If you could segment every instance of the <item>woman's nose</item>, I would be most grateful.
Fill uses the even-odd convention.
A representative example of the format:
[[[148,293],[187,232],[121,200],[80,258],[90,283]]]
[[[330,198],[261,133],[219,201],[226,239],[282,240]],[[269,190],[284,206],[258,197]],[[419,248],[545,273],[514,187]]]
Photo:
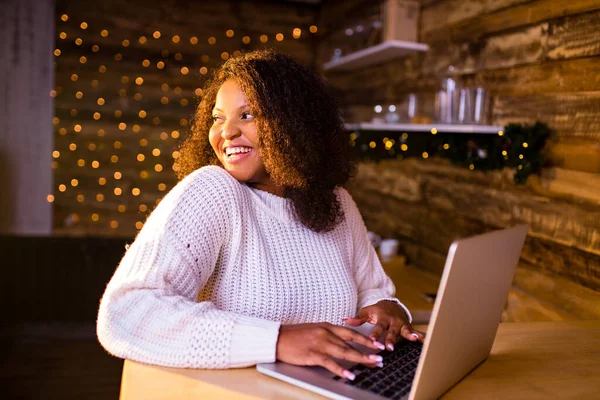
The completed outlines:
[[[229,140],[233,139],[237,137],[241,134],[241,130],[239,128],[235,123],[228,121],[226,121],[223,126],[223,128],[221,134],[222,138],[225,139]]]

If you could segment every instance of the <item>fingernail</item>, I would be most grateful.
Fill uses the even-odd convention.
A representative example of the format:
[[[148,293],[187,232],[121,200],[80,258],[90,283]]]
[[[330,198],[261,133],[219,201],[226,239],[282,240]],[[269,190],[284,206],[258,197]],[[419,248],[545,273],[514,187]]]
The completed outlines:
[[[394,349],[394,345],[392,344],[388,344],[387,347],[389,351],[393,351]]]
[[[354,379],[355,381],[355,375],[349,371],[348,370],[344,370],[343,375],[348,379],[353,381]]]
[[[369,359],[379,362],[381,362],[383,359],[383,357],[379,355],[371,354],[370,356],[369,354]]]
[[[419,338],[418,334],[414,333],[410,334],[417,339],[419,339]]]
[[[381,343],[377,341],[373,341],[373,344],[381,350],[385,350],[385,346]]]
[[[380,362],[376,364],[377,367],[382,368],[383,366],[383,362]]]

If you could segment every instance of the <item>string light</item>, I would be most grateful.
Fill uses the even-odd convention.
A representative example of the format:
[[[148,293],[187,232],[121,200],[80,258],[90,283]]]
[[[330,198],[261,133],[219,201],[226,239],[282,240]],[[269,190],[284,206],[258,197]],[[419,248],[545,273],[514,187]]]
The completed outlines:
[[[110,223],[110,227],[114,229],[117,229],[119,227],[119,223],[115,220],[111,220]]]
[[[146,212],[148,208],[147,207],[145,204],[140,204],[138,209],[139,209],[140,212]]]
[[[106,178],[102,177],[101,176],[98,180],[99,185],[101,185],[101,186],[105,185],[107,181],[106,182]]]
[[[103,37],[107,37],[109,34],[108,30],[105,29],[101,31],[101,36]]]
[[[65,32],[61,32],[59,35],[60,39],[64,39],[63,40],[67,38],[67,34]]]
[[[117,209],[120,213],[124,213],[126,210],[126,206],[122,204],[118,205]]]
[[[179,43],[180,41],[180,37],[178,35],[174,35],[172,38],[173,43]]]
[[[153,37],[156,39],[159,39],[161,37],[161,33],[160,31],[156,31],[153,33]]]
[[[215,37],[211,37],[208,39],[208,43],[211,45],[214,45],[216,43],[216,39]]]
[[[122,189],[118,187],[116,187],[113,191],[113,192],[116,196],[120,196],[122,193]]]
[[[99,214],[95,213],[94,212],[91,216],[92,221],[96,222],[99,221]]]
[[[318,29],[317,26],[313,25],[311,25],[309,29],[310,32],[312,33],[316,33]]]
[[[51,194],[47,196],[47,201],[50,203],[54,202],[55,199],[53,195],[52,196]]]
[[[135,225],[135,226],[138,230],[143,228],[144,224],[140,221],[137,221]]]
[[[190,42],[192,45],[196,45],[198,42],[198,38],[194,36],[190,38]]]
[[[118,171],[114,172],[113,176],[115,180],[120,180],[122,177],[122,173]]]
[[[86,28],[87,30],[88,24],[86,22],[82,22],[80,25],[81,29],[85,30]]]
[[[292,34],[294,39],[299,39],[301,35],[301,30],[300,28],[296,28],[293,30],[293,34]]]
[[[231,38],[232,37],[234,36],[234,31],[230,29],[226,31],[226,36]]]
[[[64,22],[66,22],[68,19],[69,18],[67,14],[62,14],[61,16],[61,20]]]
[[[122,46],[124,47],[128,47],[130,45],[130,41],[126,39],[122,41]]]
[[[268,40],[268,36],[266,35],[262,35],[260,36],[260,40],[262,43],[266,43]]]
[[[278,33],[276,36],[276,40],[279,41],[283,41],[284,39],[284,35],[282,33]]]
[[[97,194],[96,196],[96,200],[99,202],[102,202],[104,199],[104,195],[100,193],[101,194]]]

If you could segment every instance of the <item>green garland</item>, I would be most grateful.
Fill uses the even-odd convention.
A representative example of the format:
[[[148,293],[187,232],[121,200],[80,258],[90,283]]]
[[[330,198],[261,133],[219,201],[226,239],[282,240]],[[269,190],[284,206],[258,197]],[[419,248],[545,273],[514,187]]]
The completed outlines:
[[[547,159],[543,150],[547,141],[551,136],[551,129],[545,124],[537,121],[534,125],[520,124],[508,124],[505,128],[502,135],[495,135],[491,141],[481,136],[474,136],[467,140],[462,140],[457,134],[451,137],[453,144],[446,154],[455,164],[471,166],[484,171],[502,169],[506,167],[515,169],[514,182],[518,184],[524,184],[528,176],[534,173],[539,173],[547,163]]]
[[[405,140],[402,136],[395,138],[393,146],[384,147],[375,143],[380,143],[379,139],[383,138],[383,144],[390,140],[390,132],[362,132],[352,133],[350,137],[350,144],[358,150],[359,157],[364,161],[378,161],[382,159],[401,158],[423,156],[437,156],[450,159],[454,164],[467,166],[471,170],[478,169],[483,171],[502,169],[506,167],[515,169],[514,180],[515,184],[524,184],[531,173],[539,173],[543,167],[547,165],[547,159],[544,152],[545,145],[552,133],[549,127],[545,123],[537,122],[533,125],[521,124],[508,124],[503,131],[496,135],[449,133],[440,134],[414,133],[410,134],[410,138]],[[407,152],[402,149],[402,144],[407,144]]]

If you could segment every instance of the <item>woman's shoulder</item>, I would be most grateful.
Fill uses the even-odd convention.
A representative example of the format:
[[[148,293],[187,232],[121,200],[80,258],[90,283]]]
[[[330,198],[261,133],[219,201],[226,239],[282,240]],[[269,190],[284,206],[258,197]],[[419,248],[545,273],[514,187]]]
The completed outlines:
[[[207,212],[215,209],[216,206],[222,208],[230,203],[234,203],[240,194],[239,186],[241,185],[238,181],[222,168],[217,166],[205,166],[194,171],[178,182],[168,194],[163,199],[159,207],[164,212],[170,213],[175,210],[177,210],[183,213],[190,212]]]

